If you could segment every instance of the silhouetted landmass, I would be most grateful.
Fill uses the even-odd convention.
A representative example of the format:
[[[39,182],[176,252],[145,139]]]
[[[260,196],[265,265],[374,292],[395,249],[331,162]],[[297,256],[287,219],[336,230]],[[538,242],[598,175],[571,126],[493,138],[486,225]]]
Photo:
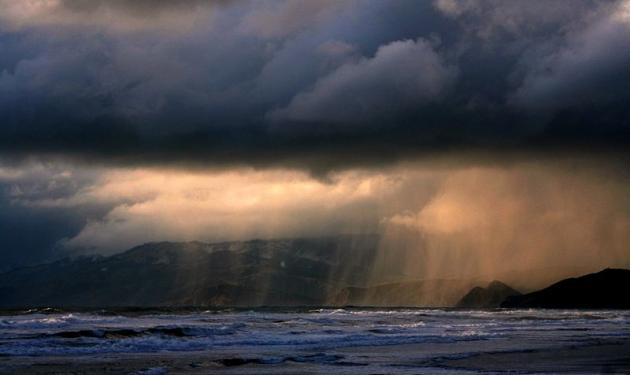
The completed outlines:
[[[485,288],[478,286],[472,289],[464,296],[460,300],[456,305],[456,307],[465,308],[493,308],[500,307],[502,302],[504,302],[508,297],[521,295],[521,293],[505,284],[496,280],[492,282]]]
[[[479,283],[479,279],[441,279],[388,282],[410,278],[388,264],[375,278],[374,264],[380,262],[377,236],[338,236],[324,238],[257,240],[209,244],[198,242],[177,243],[171,242],[149,243],[109,257],[102,256],[69,258],[52,263],[18,269],[0,275],[0,308],[42,307],[136,307],[213,306],[404,306],[443,307],[456,305],[464,293]],[[628,299],[622,291],[630,282],[627,270],[607,270],[598,274],[564,281],[544,290],[519,297],[509,297],[502,306],[517,307],[628,307]],[[463,307],[493,307],[515,290],[495,281],[486,288],[474,288],[458,305]]]
[[[534,268],[526,268],[496,269],[492,272],[487,274],[480,274],[474,277],[480,281],[500,280],[503,283],[524,294],[540,290],[549,286],[561,280],[598,271],[599,270],[591,265],[583,265],[579,266],[568,264],[555,264],[544,266],[537,266]],[[481,285],[484,283],[479,283],[475,285]]]
[[[198,242],[178,243],[166,242],[145,244],[114,256],[65,259],[57,262],[14,270],[0,275],[0,307],[68,306],[79,307],[102,306],[143,306],[206,305],[210,306],[321,305],[343,285],[366,285],[379,241],[373,236],[340,236],[328,238],[271,240],[259,240],[210,244]]]
[[[606,269],[601,272],[590,274],[576,278],[572,278],[560,281],[544,289],[531,293],[519,296],[508,297],[501,305],[501,307],[512,308],[577,308],[600,309],[608,308],[615,309],[630,309],[630,294],[628,290],[630,283],[630,270],[622,269]]]
[[[109,257],[82,257],[14,270],[0,275],[0,307],[83,307],[234,306],[362,305],[437,306],[451,306],[471,284],[452,280],[442,281],[438,280],[370,286],[373,282],[373,266],[377,257],[378,237],[369,235],[302,239],[259,240],[210,244],[198,242],[176,243],[171,242],[149,243]],[[391,274],[381,274],[384,280],[401,278],[394,267],[385,267],[391,270]]]

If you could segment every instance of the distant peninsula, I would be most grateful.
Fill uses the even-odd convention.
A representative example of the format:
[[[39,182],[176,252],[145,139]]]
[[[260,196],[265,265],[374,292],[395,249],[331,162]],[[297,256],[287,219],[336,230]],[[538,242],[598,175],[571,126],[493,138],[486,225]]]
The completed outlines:
[[[508,297],[500,306],[506,308],[555,308],[562,309],[566,308],[595,309],[630,309],[630,294],[627,289],[630,285],[630,270],[624,269],[606,269],[599,272],[575,278],[571,278],[560,281],[548,287],[538,291],[518,296]]]

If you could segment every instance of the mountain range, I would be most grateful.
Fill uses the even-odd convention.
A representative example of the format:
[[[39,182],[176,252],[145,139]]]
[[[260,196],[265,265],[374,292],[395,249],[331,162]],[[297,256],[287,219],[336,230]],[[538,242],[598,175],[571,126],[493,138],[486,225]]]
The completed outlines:
[[[207,306],[401,306],[491,308],[500,306],[511,307],[594,307],[627,306],[609,302],[620,296],[616,289],[630,284],[630,270],[608,270],[596,277],[563,281],[543,290],[519,296],[519,292],[498,281],[490,283],[487,288],[478,287],[484,279],[452,278],[413,280],[394,267],[374,267],[379,261],[378,236],[336,236],[337,237],[241,241],[208,244],[201,242],[170,242],[148,243],[115,255],[68,258],[51,263],[17,269],[0,274],[0,308],[42,307],[120,307]],[[580,297],[589,302],[581,304]]]
[[[210,244],[195,242],[176,243],[172,242],[148,243],[109,257],[94,256],[65,259],[52,263],[18,269],[0,275],[0,306],[113,306],[218,305],[255,306],[260,305],[309,305],[322,304],[336,285],[366,284],[372,260],[376,253],[376,245],[369,238],[336,237],[330,238],[282,240],[259,240]]]
[[[523,295],[508,296],[500,306],[506,308],[573,308],[596,309],[630,309],[630,294],[627,290],[630,286],[630,270],[624,269],[606,269],[599,272],[590,274],[575,278],[571,278],[560,281],[544,289]]]
[[[521,295],[520,292],[499,281],[495,280],[489,284],[485,288],[477,286],[472,289],[465,295],[461,299],[457,304],[456,307],[463,308],[493,308],[500,307],[501,305],[508,297]]]
[[[447,306],[454,304],[461,295],[472,286],[471,282],[456,280],[438,280],[385,283],[381,281],[402,279],[400,272],[393,267],[383,267],[390,270],[390,275],[379,270],[376,282],[374,265],[378,257],[378,236],[336,236],[336,237],[245,241],[208,244],[200,242],[170,242],[148,243],[109,257],[98,256],[69,258],[51,263],[17,269],[0,275],[0,307],[70,306],[75,307],[143,306],[256,306],[353,305]]]

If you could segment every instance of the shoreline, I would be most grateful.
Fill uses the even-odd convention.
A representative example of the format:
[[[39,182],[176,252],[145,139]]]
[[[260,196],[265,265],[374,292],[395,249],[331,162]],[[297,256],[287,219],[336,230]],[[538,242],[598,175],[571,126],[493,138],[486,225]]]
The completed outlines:
[[[350,347],[331,349],[322,352],[314,350],[305,351],[283,348],[259,349],[244,354],[235,349],[225,349],[196,352],[175,352],[45,357],[0,357],[0,372],[32,375],[51,374],[199,374],[211,372],[240,373],[317,373],[334,369],[339,374],[388,370],[397,373],[436,373],[501,372],[510,371],[544,373],[568,372],[573,373],[630,373],[630,340],[609,339],[593,342],[568,344],[564,346],[544,344],[540,341],[522,342],[501,339],[463,342],[452,344],[413,344],[378,346]]]

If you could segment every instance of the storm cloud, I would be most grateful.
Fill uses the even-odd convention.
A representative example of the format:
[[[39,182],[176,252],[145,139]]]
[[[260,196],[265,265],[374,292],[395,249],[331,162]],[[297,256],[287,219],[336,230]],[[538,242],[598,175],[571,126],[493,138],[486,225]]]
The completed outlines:
[[[80,202],[72,198],[88,187],[99,182],[99,173],[95,170],[91,171],[87,170],[79,171],[68,166],[35,163],[18,167],[0,167],[0,263],[0,272],[19,265],[38,263],[47,260],[64,257],[68,255],[59,241],[64,238],[76,236],[89,221],[102,219],[113,207],[122,202],[119,198]]]
[[[500,258],[511,245],[529,252],[518,226],[536,232],[544,251],[576,243],[563,240],[577,231],[589,237],[566,254],[599,254],[584,247],[608,242],[610,259],[621,262],[628,223],[627,193],[630,189],[625,171],[630,159],[630,0],[434,0],[364,0],[174,1],[0,0],[0,240],[5,268],[67,255],[68,249],[111,253],[150,240],[216,240],[363,232],[417,231],[422,243],[435,249],[487,247]],[[462,234],[445,236],[438,217],[447,207],[461,211]],[[483,241],[475,234],[493,232],[479,220],[500,226],[507,235]],[[610,195],[591,205],[581,203],[591,194]],[[493,222],[495,197],[505,221]],[[563,202],[560,195],[574,186],[584,186],[568,195],[573,202]],[[547,221],[538,226],[536,207],[542,207]],[[610,218],[617,229],[607,232],[604,223]],[[552,259],[538,252],[540,262]]]
[[[352,167],[356,153],[366,155],[363,164],[377,163],[369,153],[389,154],[392,162],[457,149],[499,150],[503,152],[545,149],[552,151],[625,151],[629,126],[628,102],[630,5],[627,1],[490,2],[441,0],[433,2],[400,1],[382,2],[281,1],[259,2],[236,1],[136,2],[33,1],[1,3],[0,30],[0,143],[4,156],[54,155],[116,164],[173,163],[215,166],[235,164],[262,167],[284,166],[317,170]]]

